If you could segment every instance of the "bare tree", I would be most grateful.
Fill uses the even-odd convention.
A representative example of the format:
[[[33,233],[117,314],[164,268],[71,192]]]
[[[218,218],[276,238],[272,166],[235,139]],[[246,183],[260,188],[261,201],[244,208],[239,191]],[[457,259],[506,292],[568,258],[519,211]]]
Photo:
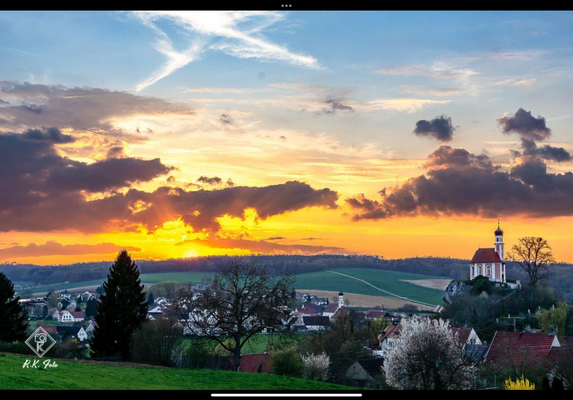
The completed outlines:
[[[549,265],[555,262],[551,247],[548,244],[547,240],[540,237],[523,237],[518,240],[518,244],[513,246],[511,252],[508,256],[509,259],[517,263],[525,272],[528,278],[530,290],[530,302],[533,303],[533,297],[535,289],[539,283],[548,278],[549,274]]]
[[[187,287],[182,290],[178,302],[178,308],[185,318],[188,332],[218,344],[233,354],[235,369],[240,369],[241,353],[242,348],[252,336],[267,329],[274,329],[282,325],[282,321],[290,316],[289,306],[293,299],[294,278],[287,273],[273,273],[269,267],[241,258],[234,258],[218,270],[209,286],[203,291],[194,291]]]

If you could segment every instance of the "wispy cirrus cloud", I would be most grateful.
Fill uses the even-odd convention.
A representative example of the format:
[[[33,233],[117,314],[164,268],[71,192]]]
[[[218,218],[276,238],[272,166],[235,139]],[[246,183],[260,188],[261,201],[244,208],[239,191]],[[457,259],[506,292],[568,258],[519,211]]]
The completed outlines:
[[[265,29],[284,19],[285,13],[259,11],[251,12],[225,11],[139,11],[132,13],[135,17],[155,32],[159,37],[154,47],[168,58],[160,69],[155,72],[148,78],[136,86],[135,91],[140,91],[162,79],[179,69],[198,59],[201,54],[210,50],[217,50],[238,58],[252,58],[267,61],[282,61],[293,65],[316,69],[321,68],[316,58],[293,52],[283,46],[274,43],[262,34]],[[186,35],[185,39],[189,42],[185,50],[181,51],[176,50],[172,39],[166,31],[160,28],[158,23],[167,21],[173,24]]]

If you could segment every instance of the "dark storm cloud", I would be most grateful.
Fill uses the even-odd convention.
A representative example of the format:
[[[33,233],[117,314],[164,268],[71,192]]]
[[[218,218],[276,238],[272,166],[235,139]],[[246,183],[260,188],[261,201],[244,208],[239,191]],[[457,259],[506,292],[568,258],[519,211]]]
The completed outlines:
[[[520,135],[524,139],[535,141],[541,141],[547,138],[551,135],[551,130],[547,127],[545,118],[540,116],[534,117],[530,111],[526,111],[520,107],[514,116],[506,116],[497,120],[500,125],[503,133],[508,134],[515,133]]]
[[[248,250],[254,253],[273,254],[296,254],[307,255],[325,253],[337,254],[346,253],[345,249],[337,247],[316,246],[308,245],[299,245],[295,244],[291,245],[271,243],[264,241],[254,241],[241,239],[219,238],[210,238],[208,239],[195,239],[179,243],[178,245],[198,244],[207,246],[211,248],[228,249],[241,249]]]
[[[118,118],[141,114],[154,115],[177,114],[194,114],[193,110],[185,104],[179,103],[173,103],[158,98],[135,95],[131,93],[86,87],[82,88],[71,88],[59,85],[46,85],[0,81],[0,96],[5,99],[10,100],[10,106],[0,107],[0,127],[12,130],[23,130],[27,128],[38,128],[44,126],[55,126],[80,130],[95,130],[115,135],[122,133],[113,130],[109,120],[114,118]]]
[[[42,245],[32,244],[24,246],[18,245],[0,250],[0,260],[6,260],[14,258],[22,258],[31,257],[73,255],[100,254],[108,254],[117,252],[123,249],[133,252],[138,252],[142,249],[135,247],[124,247],[109,243],[101,243],[93,245],[77,244],[63,245],[55,241],[49,241]]]
[[[107,155],[108,158],[122,158],[126,157],[123,146],[112,146],[114,147],[109,148]]]
[[[380,192],[381,200],[371,200],[362,195],[347,199],[347,203],[355,212],[352,220],[371,219],[383,219],[395,216],[408,215],[476,215],[488,217],[503,215],[543,216],[548,217],[573,215],[573,173],[557,174],[548,173],[546,163],[538,156],[523,156],[509,172],[501,171],[486,155],[474,155],[463,149],[454,149],[448,146],[441,146],[428,157],[425,174],[408,180],[406,183],[390,189],[386,188]]]
[[[111,227],[122,230],[133,229],[140,224],[152,231],[168,220],[181,218],[196,230],[216,231],[220,228],[215,218],[227,216],[243,218],[246,209],[255,208],[260,219],[309,207],[336,208],[337,193],[329,189],[315,189],[305,183],[294,181],[263,187],[234,186],[216,190],[203,190],[187,191],[180,188],[161,187],[152,192],[130,189],[131,184],[141,181],[147,181],[167,173],[172,169],[157,160],[143,160],[132,158],[107,159],[91,164],[75,161],[62,157],[56,152],[54,140],[31,140],[24,134],[0,134],[0,137],[0,216],[0,231],[53,231],[65,229],[72,229],[84,232],[97,232]],[[103,194],[91,200],[86,198],[84,191]],[[121,192],[108,192],[114,189],[127,189]]]
[[[450,118],[444,115],[442,115],[430,120],[421,120],[417,122],[413,133],[420,137],[428,137],[433,138],[442,142],[447,142],[452,140],[455,129]]]
[[[355,110],[351,106],[344,104],[344,99],[338,98],[328,98],[324,100],[325,107],[320,111],[316,113],[317,115],[324,114],[336,114],[337,111],[347,111],[352,112]]]

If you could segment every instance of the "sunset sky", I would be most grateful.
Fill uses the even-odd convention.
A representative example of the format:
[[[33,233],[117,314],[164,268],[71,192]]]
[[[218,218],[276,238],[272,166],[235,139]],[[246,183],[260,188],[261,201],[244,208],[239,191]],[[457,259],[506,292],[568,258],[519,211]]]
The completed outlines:
[[[431,255],[470,258],[477,247],[492,247],[498,217],[510,248],[518,237],[533,235],[547,238],[558,260],[573,262],[573,128],[573,12],[284,12],[0,12],[0,262],[52,264],[113,259],[119,249],[128,248],[136,259],[160,259],[221,254],[280,254],[357,253],[396,258]]]

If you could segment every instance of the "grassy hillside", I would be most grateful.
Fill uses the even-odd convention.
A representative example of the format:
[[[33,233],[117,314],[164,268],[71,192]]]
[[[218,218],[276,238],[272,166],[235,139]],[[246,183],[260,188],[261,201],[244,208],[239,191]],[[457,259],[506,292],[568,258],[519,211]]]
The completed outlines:
[[[412,280],[435,279],[435,276],[424,275],[382,270],[354,268],[332,270],[336,272],[340,272],[367,281],[375,286],[401,296],[407,297],[414,300],[432,304],[441,304],[444,291],[421,287],[401,280]],[[387,296],[387,295],[359,281],[325,271],[295,275],[297,279],[296,286],[298,288],[333,291],[344,291],[359,294],[379,296]],[[141,274],[142,283],[152,284],[164,281],[176,281],[182,283],[192,282],[196,283],[213,274],[206,272],[179,272],[169,273]],[[50,290],[56,290],[71,289],[79,287],[95,286],[101,284],[104,280],[72,283],[34,289],[35,293]]]
[[[0,354],[0,389],[6,390],[37,389],[81,390],[90,389],[104,390],[109,389],[166,390],[166,389],[191,390],[349,390],[349,387],[286,377],[258,374],[207,370],[189,370],[141,367],[137,366],[119,366],[106,364],[73,362],[56,360],[58,368],[22,369],[26,357],[20,356]]]

